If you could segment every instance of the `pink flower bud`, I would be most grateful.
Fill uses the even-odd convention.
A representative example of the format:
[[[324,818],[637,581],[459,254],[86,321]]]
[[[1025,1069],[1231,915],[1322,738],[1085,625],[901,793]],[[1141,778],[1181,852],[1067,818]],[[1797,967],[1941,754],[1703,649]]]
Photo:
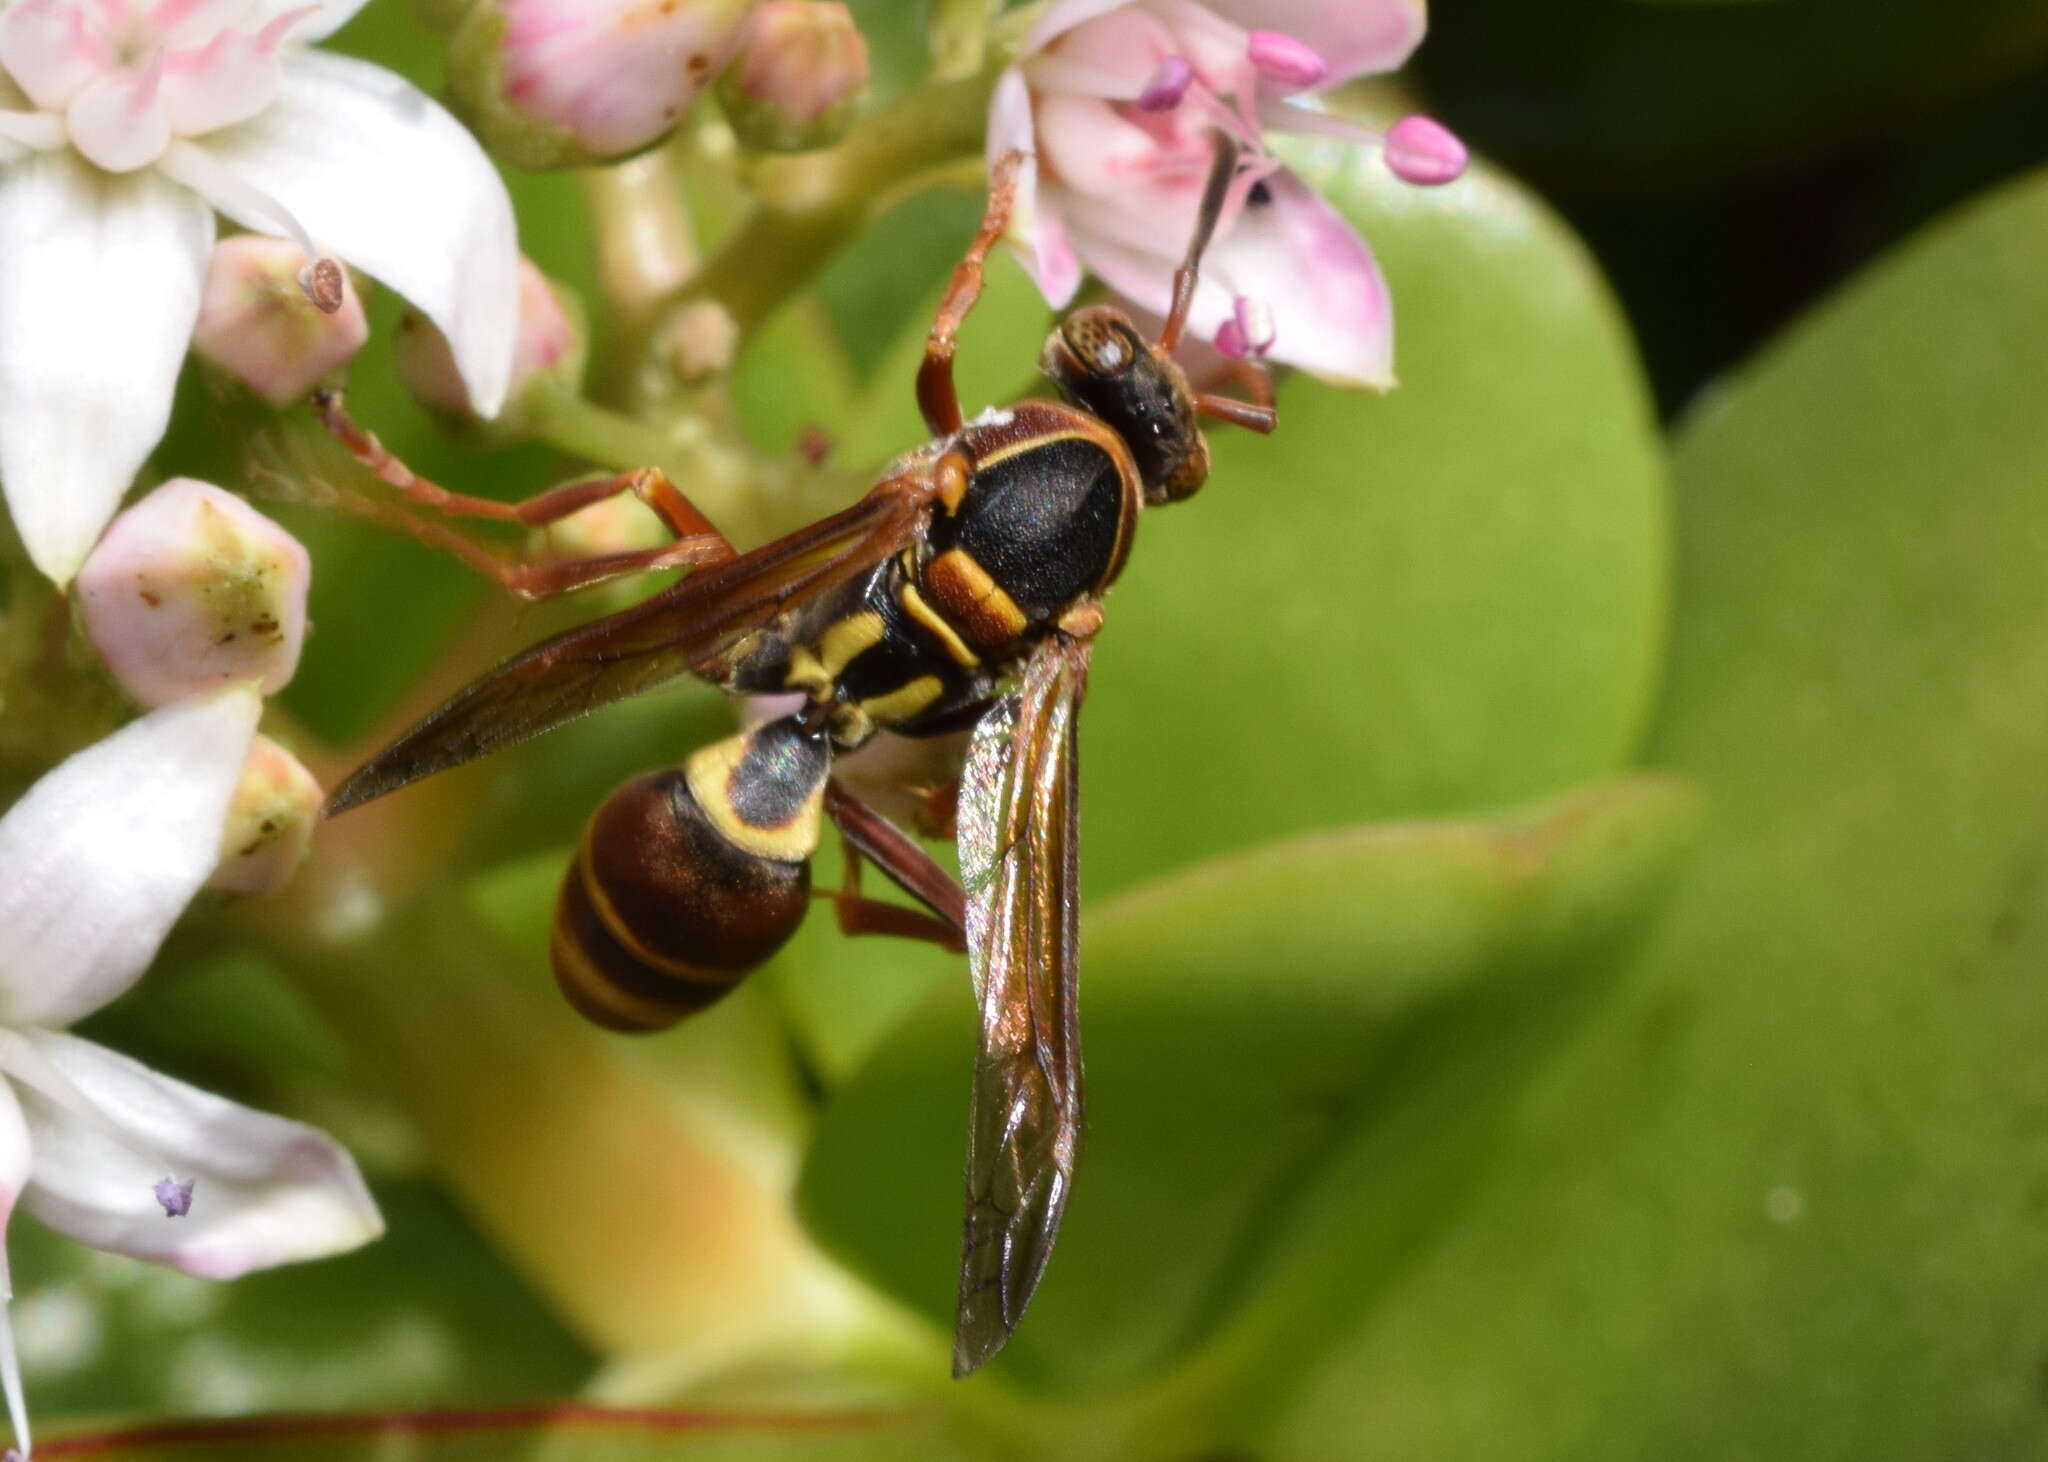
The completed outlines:
[[[750,0],[478,0],[467,13],[450,48],[450,83],[460,108],[493,149],[524,166],[572,166],[630,154],[664,137],[732,55]]]
[[[1469,161],[1468,151],[1460,139],[1448,129],[1428,117],[1417,114],[1403,118],[1390,128],[1385,138],[1384,157],[1388,168],[1400,179],[1415,185],[1434,186],[1449,183],[1463,174]]]
[[[504,411],[500,435],[510,440],[526,433],[521,406],[529,403],[534,392],[557,382],[572,387],[580,380],[584,360],[583,331],[545,275],[529,260],[522,258],[520,268],[519,321],[512,375]],[[402,385],[422,406],[446,415],[474,422],[478,420],[446,339],[423,315],[408,310],[401,318],[395,335],[394,366]]]
[[[116,679],[139,702],[152,706],[236,680],[257,679],[266,695],[283,687],[296,669],[304,637],[310,565],[306,550],[285,530],[232,494],[193,478],[168,481],[113,521],[77,576],[76,588],[86,631]]]
[[[799,151],[829,145],[846,131],[865,93],[869,77],[869,50],[846,5],[836,0],[764,0],[748,19],[738,56],[718,87],[720,101],[743,143],[770,151]]]
[[[219,860],[207,887],[240,894],[270,894],[284,888],[307,853],[325,794],[313,776],[292,754],[266,736],[256,736],[230,803],[223,830]]]
[[[677,314],[669,334],[672,366],[678,378],[686,383],[695,383],[728,368],[733,361],[738,342],[738,327],[729,311],[716,301],[701,300],[685,305]]]
[[[346,275],[336,267],[326,279],[341,290],[335,311],[325,312],[311,300],[299,277],[308,264],[299,246],[288,240],[258,235],[238,235],[217,244],[204,285],[192,346],[198,354],[274,405],[288,405],[353,356],[367,339],[368,328],[359,296],[342,283]]]
[[[588,558],[652,548],[673,540],[658,516],[631,493],[620,493],[587,506],[535,533],[540,542],[536,550],[558,559]]]

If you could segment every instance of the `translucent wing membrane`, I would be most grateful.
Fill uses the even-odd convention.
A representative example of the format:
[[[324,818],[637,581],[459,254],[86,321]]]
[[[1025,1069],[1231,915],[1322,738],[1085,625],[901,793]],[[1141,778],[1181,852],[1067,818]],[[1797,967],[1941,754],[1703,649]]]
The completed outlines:
[[[851,508],[687,580],[631,609],[564,632],[514,656],[463,689],[350,776],[328,799],[330,816],[432,774],[528,739],[688,672],[716,677],[736,643],[787,608],[859,575],[910,542],[924,519],[930,491],[918,477],[887,479]]]
[[[1082,1076],[1078,1018],[1078,711],[1085,691],[1088,647],[1056,638],[1041,646],[1027,665],[1021,691],[999,702],[973,733],[959,800],[959,848],[966,895],[967,942],[980,1029],[971,1100],[962,1263],[953,1372],[968,1375],[1003,1347],[1020,1319],[1050,1256],[1072,1183],[1082,1124]]]

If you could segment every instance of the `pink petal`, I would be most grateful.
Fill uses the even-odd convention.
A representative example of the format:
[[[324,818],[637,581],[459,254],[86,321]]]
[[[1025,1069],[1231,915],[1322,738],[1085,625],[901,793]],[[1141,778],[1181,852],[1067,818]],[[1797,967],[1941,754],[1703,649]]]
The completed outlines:
[[[1128,5],[1131,0],[1054,0],[1028,34],[1019,52],[1020,57],[1027,57],[1044,48],[1057,37],[1089,21]]]
[[[1281,31],[1308,45],[1329,64],[1330,74],[1322,86],[1335,86],[1356,77],[1393,71],[1403,65],[1422,39],[1427,25],[1425,0],[1209,0],[1208,10],[1243,27]]]
[[[1149,12],[1128,7],[1103,16],[1060,35],[1030,66],[1033,84],[1040,84],[1040,70],[1045,69],[1055,84],[1061,71],[1091,79],[1085,88],[1101,96],[1136,98],[1156,73],[1161,61],[1177,53],[1174,35]]]
[[[1019,175],[1014,217],[1027,245],[1020,253],[1021,262],[1051,306],[1062,309],[1070,302],[1080,283],[1080,268],[1051,194],[1040,185],[1031,99],[1022,73],[1013,66],[1000,78],[992,99],[987,134],[988,157],[991,170],[1004,154],[1016,150],[1028,158]]]
[[[159,159],[172,139],[171,125],[161,92],[161,67],[143,73],[111,72],[90,83],[72,100],[66,114],[67,127],[76,150],[100,168],[117,173],[133,171]]]
[[[1274,337],[1270,357],[1343,384],[1385,389],[1393,385],[1391,300],[1383,277],[1366,244],[1340,215],[1290,172],[1280,171],[1265,180],[1270,202],[1248,205],[1235,222],[1213,242],[1191,315],[1189,334],[1212,339],[1233,315],[1235,295],[1261,302],[1272,314]],[[1163,314],[1169,299],[1173,257],[1137,248],[1129,239],[1077,230],[1073,241],[1085,266],[1144,308]]]
[[[90,81],[113,64],[113,55],[85,24],[85,14],[75,0],[20,0],[0,14],[0,64],[39,109],[61,110]]]
[[[219,31],[207,45],[169,54],[162,94],[172,127],[181,136],[196,136],[251,118],[266,109],[277,97],[281,73],[274,42],[232,31]]]

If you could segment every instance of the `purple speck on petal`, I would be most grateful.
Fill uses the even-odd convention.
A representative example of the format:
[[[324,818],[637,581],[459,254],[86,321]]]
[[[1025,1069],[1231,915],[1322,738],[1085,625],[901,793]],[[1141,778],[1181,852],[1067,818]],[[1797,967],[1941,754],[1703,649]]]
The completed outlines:
[[[194,1181],[188,1180],[182,1182],[167,1177],[154,1184],[154,1195],[163,1208],[167,1217],[174,1218],[186,1216],[190,1212],[195,1185]]]
[[[1135,100],[1136,110],[1151,113],[1170,111],[1179,105],[1192,82],[1194,73],[1188,61],[1179,55],[1166,55],[1161,61],[1145,88]]]
[[[1296,37],[1280,31],[1254,30],[1247,36],[1247,53],[1253,67],[1262,75],[1293,90],[1312,88],[1323,83],[1332,72],[1328,61],[1318,52]]]
[[[1391,127],[1386,136],[1383,155],[1390,170],[1403,181],[1422,186],[1436,186],[1454,181],[1465,171],[1469,158],[1467,148],[1455,134],[1432,119],[1418,114],[1403,118]]]

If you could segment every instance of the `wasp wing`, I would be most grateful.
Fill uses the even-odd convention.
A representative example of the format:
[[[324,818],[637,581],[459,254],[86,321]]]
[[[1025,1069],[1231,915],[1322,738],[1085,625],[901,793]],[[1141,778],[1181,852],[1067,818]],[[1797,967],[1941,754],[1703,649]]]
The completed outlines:
[[[1078,1017],[1078,712],[1085,692],[1088,647],[1056,638],[1039,647],[1027,665],[1020,692],[1002,699],[976,728],[962,776],[958,840],[966,894],[966,934],[981,1031],[971,1098],[963,1249],[956,1321],[954,1374],[965,1376],[1007,1343],[1047,1264],[1070,1191],[1082,1127],[1082,1069]]]
[[[685,673],[717,675],[738,643],[789,605],[816,596],[880,563],[915,537],[928,512],[929,490],[915,474],[886,480],[850,508],[721,565],[705,569],[637,606],[567,631],[518,653],[460,691],[353,773],[330,797],[326,810],[331,816],[444,769],[521,742]]]

